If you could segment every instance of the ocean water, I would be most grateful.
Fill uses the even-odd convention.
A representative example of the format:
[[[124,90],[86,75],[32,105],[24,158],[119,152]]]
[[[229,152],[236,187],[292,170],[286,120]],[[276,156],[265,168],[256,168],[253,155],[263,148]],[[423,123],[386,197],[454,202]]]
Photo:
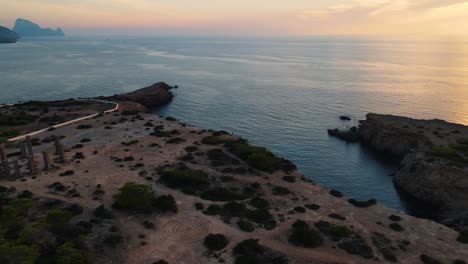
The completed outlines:
[[[344,127],[354,125],[369,112],[403,115],[418,118],[438,118],[468,125],[468,42],[449,40],[440,41],[372,39],[368,38],[329,37],[277,39],[193,38],[143,38],[67,37],[27,39],[12,45],[0,45],[0,103],[12,103],[23,100],[44,100],[107,95],[129,91],[161,81],[181,87],[175,90],[175,100],[168,106],[155,111],[203,128],[227,130],[247,138],[250,142],[267,147],[277,154],[293,161],[302,173],[324,186],[342,191],[351,198],[362,199],[376,198],[379,202],[396,209],[415,214],[414,204],[403,198],[393,186],[391,175],[398,166],[397,162],[383,159],[358,144],[347,144],[327,135],[326,128]],[[354,121],[346,122],[338,120],[343,113],[352,117]]]

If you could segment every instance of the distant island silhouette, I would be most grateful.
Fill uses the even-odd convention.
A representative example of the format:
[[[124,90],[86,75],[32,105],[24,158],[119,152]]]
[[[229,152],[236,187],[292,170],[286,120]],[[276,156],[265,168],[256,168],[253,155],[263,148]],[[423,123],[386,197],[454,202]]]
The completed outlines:
[[[65,36],[65,35],[61,28],[54,29],[48,28],[42,28],[37,24],[30,21],[24,19],[18,18],[15,23],[15,25],[13,29],[20,37],[29,37],[50,36]]]
[[[16,43],[19,37],[18,37],[17,33],[5,27],[0,26],[0,43]]]

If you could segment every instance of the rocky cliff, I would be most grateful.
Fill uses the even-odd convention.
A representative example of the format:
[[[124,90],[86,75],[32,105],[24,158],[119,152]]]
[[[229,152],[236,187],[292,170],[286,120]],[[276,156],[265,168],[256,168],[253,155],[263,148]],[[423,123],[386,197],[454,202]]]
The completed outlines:
[[[0,43],[16,43],[16,42],[18,39],[18,35],[13,31],[7,28],[0,26]]]
[[[63,36],[65,35],[61,28],[54,29],[48,28],[42,28],[38,25],[30,21],[23,19],[20,18],[16,20],[15,25],[13,29],[19,36],[24,37],[28,37],[49,36]]]
[[[142,105],[147,108],[152,108],[164,105],[172,101],[174,95],[170,92],[171,86],[170,86],[163,82],[159,82],[147,87],[129,93],[119,94],[108,97],[99,97],[99,99],[102,99],[114,101],[121,101],[134,102]]]
[[[439,209],[437,219],[453,226],[467,223],[468,217],[468,127],[439,120],[417,120],[409,118],[389,115],[368,114],[366,120],[362,121],[358,129],[346,131],[332,130],[328,133],[346,140],[352,138],[378,151],[402,158],[401,164],[394,177],[394,183],[401,190],[418,200],[432,205],[434,209]]]

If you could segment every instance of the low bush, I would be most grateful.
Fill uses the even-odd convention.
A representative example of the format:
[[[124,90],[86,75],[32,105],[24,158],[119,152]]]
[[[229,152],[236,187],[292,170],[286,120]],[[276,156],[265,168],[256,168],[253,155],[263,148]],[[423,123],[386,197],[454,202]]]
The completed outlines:
[[[305,213],[305,211],[306,211],[304,207],[299,206],[295,206],[293,210],[298,213]]]
[[[218,251],[224,248],[228,245],[229,242],[225,235],[219,234],[208,234],[210,235],[206,236],[203,243],[206,248],[213,251]]]
[[[19,112],[11,114],[0,114],[0,126],[21,126],[29,124],[34,122],[38,119],[37,118],[36,116],[30,115],[23,111],[19,111]]]
[[[216,201],[225,201],[223,202],[238,200],[242,200],[246,199],[246,196],[233,191],[227,188],[221,187],[216,187],[203,191],[200,196],[200,197],[205,200]]]
[[[423,254],[421,255],[420,256],[420,260],[425,264],[442,264],[442,262],[430,256]]]
[[[284,176],[282,177],[283,181],[285,181],[290,183],[294,183],[296,180],[297,179],[293,176]]]
[[[281,169],[288,172],[296,169],[295,165],[289,161],[285,159],[276,157],[273,153],[264,148],[260,147],[255,147],[250,145],[245,141],[242,140],[234,142],[232,141],[226,143],[225,145],[229,151],[239,158],[247,162],[251,166],[256,169],[268,172],[273,172]]]
[[[367,201],[360,201],[353,199],[349,199],[348,202],[356,207],[364,208],[372,206],[376,204],[378,202],[374,199],[371,199]]]
[[[123,241],[123,237],[119,234],[115,233],[111,233],[104,236],[103,241],[104,244],[111,246],[115,246],[119,244]]]
[[[329,192],[332,196],[340,198],[343,197],[343,194],[340,192],[336,190],[330,190],[330,192]]]
[[[93,212],[93,215],[97,217],[106,219],[110,219],[114,218],[114,215],[110,210],[106,209],[104,205],[100,205],[100,206],[96,208]]]
[[[116,209],[123,210],[133,211],[143,213],[149,213],[153,211],[156,198],[154,192],[150,186],[130,182],[125,184],[122,188],[120,188],[118,193],[114,195],[114,203],[113,205]]]
[[[367,259],[370,259],[374,257],[374,254],[372,249],[361,236],[357,235],[345,239],[337,245],[341,249],[352,255],[357,255]]]
[[[272,193],[273,195],[282,196],[290,194],[291,192],[290,190],[284,187],[278,186],[274,186],[272,190]]]
[[[396,222],[398,222],[402,220],[403,219],[399,216],[395,215],[391,215],[387,218],[389,218],[389,220]]]
[[[401,232],[405,230],[404,229],[400,224],[396,223],[393,223],[389,224],[389,227],[393,230],[397,232]]]
[[[314,224],[317,229],[325,235],[329,237],[334,241],[339,241],[342,239],[350,237],[353,233],[351,229],[346,226],[332,224],[332,223],[325,221],[319,221]]]
[[[76,129],[89,129],[93,127],[91,125],[87,125],[84,124],[77,126]]]
[[[171,195],[162,195],[164,196],[160,196],[154,200],[153,205],[157,211],[164,213],[176,213],[178,210],[178,208],[175,200],[173,196]]]
[[[179,137],[174,137],[176,138],[171,138],[166,141],[166,143],[171,144],[179,144],[183,142],[185,142],[185,140],[184,139]]]
[[[271,206],[269,201],[260,197],[254,197],[256,198],[252,198],[249,202],[250,205],[258,209],[262,209],[266,210],[270,209]]]
[[[74,175],[74,171],[72,170],[68,170],[64,172],[59,174],[59,176],[69,176]]]
[[[288,239],[289,242],[296,246],[307,248],[313,248],[320,247],[323,243],[323,238],[317,230],[310,228],[308,224],[302,220],[298,220],[292,225]]]
[[[336,213],[331,213],[333,214],[329,214],[329,217],[335,219],[344,221],[345,219],[346,221],[346,217],[345,217],[341,215]]]
[[[217,145],[223,143],[224,143],[223,140],[216,136],[206,136],[208,137],[204,137],[201,142],[204,144],[209,145]]]
[[[306,208],[311,210],[316,211],[320,209],[320,206],[316,204],[306,204],[305,206]]]
[[[5,142],[9,139],[17,136],[21,133],[20,132],[16,130],[3,130],[5,131],[0,131],[0,144]]]
[[[169,187],[173,188],[182,189],[188,189],[203,190],[209,186],[208,175],[202,171],[189,169],[190,168],[181,168],[179,169],[175,169],[163,171],[160,179],[163,183]]]
[[[255,229],[255,227],[251,222],[243,220],[239,220],[237,223],[237,227],[238,225],[239,229],[245,232],[253,232]]]
[[[459,232],[459,237],[458,235],[457,241],[461,243],[468,244],[468,229],[464,229]]]

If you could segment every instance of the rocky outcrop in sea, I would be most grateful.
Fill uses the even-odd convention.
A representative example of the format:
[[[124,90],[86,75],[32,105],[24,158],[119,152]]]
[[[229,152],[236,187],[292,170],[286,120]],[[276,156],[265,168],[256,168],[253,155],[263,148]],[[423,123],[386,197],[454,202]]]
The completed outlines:
[[[0,43],[16,43],[19,37],[18,36],[15,32],[5,27],[0,26]]]

